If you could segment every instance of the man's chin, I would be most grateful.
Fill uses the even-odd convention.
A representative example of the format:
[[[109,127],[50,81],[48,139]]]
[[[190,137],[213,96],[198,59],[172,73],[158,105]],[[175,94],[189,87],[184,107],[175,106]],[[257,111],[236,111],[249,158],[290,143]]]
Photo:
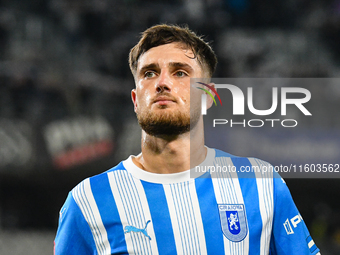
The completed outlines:
[[[179,125],[181,126],[175,125],[152,125],[149,123],[139,123],[142,129],[149,135],[157,137],[176,137],[185,133],[190,132],[190,125]]]
[[[141,113],[137,113],[138,122],[141,127],[146,133],[150,135],[159,137],[168,136],[176,136],[184,134],[190,132],[190,128],[193,123],[190,122],[191,118],[189,113],[184,113],[181,111],[174,109],[166,109],[164,110],[158,110]],[[193,117],[192,121],[197,124],[198,118]]]

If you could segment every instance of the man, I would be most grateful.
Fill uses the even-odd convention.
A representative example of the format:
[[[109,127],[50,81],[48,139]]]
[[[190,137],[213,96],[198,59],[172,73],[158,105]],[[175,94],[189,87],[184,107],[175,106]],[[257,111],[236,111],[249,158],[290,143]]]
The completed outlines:
[[[140,41],[130,52],[130,66],[137,87],[131,93],[135,111],[142,130],[141,154],[130,157],[106,172],[87,179],[82,182],[71,191],[60,213],[59,227],[55,241],[55,254],[213,254],[273,254],[296,255],[319,254],[319,250],[314,243],[282,179],[260,173],[242,178],[240,171],[241,166],[259,166],[268,164],[260,160],[236,157],[221,151],[204,147],[203,119],[200,110],[200,97],[202,90],[191,88],[190,78],[202,78],[208,81],[216,68],[216,57],[210,46],[188,29],[176,26],[158,25],[145,30]],[[213,176],[208,172],[199,178],[190,178],[189,169],[193,166],[212,166],[217,165],[231,165],[237,168],[236,172]],[[213,104],[211,97],[207,102],[207,109]]]

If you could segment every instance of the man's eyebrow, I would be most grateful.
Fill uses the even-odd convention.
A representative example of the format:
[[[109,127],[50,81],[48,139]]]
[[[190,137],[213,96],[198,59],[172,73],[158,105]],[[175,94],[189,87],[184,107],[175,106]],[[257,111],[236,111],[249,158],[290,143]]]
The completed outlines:
[[[139,71],[140,74],[142,74],[146,71],[151,69],[152,70],[159,69],[159,65],[154,63],[153,63],[146,65],[142,67]]]
[[[174,68],[180,68],[185,69],[189,71],[194,71],[194,70],[189,64],[181,62],[170,62],[169,65],[169,67]],[[144,74],[146,70],[155,70],[160,69],[160,66],[156,63],[150,63],[152,64],[148,64],[142,67],[141,68],[138,73],[140,74]]]
[[[181,62],[170,62],[169,65],[170,67],[179,68],[188,69],[186,70],[192,71],[194,70],[189,64]]]

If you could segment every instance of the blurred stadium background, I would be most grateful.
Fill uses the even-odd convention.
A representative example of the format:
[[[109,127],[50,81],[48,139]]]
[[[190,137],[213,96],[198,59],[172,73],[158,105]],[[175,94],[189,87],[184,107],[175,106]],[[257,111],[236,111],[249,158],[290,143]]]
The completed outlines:
[[[188,24],[196,33],[206,35],[218,55],[219,63],[215,77],[303,77],[336,78],[340,76],[340,0],[177,0],[171,1],[103,0],[0,0],[0,254],[52,254],[54,237],[57,226],[59,210],[71,189],[84,178],[105,171],[129,155],[139,153],[140,133],[130,100],[130,91],[135,85],[128,67],[127,58],[129,50],[137,41],[140,32],[152,25],[159,23]],[[291,134],[272,134],[266,139],[268,133],[245,132],[241,130],[236,136],[224,138],[232,153],[258,156],[270,162],[280,163],[280,157],[287,162],[294,157],[295,161],[314,159],[321,153],[320,160],[339,160],[340,151],[339,128],[340,84],[330,84],[323,86],[311,86],[312,98],[320,99],[309,104],[312,113],[322,112],[317,117],[301,122],[301,130],[292,137]],[[338,179],[288,179],[287,183],[299,209],[323,255],[340,253],[340,207],[339,203],[340,185]],[[262,152],[250,144],[262,142],[268,145]],[[274,143],[277,149],[275,154],[271,148]]]

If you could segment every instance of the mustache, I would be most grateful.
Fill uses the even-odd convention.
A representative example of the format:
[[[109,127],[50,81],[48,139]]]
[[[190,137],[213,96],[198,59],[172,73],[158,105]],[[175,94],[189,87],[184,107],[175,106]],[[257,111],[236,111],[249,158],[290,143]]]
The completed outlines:
[[[177,99],[168,92],[161,92],[158,94],[152,99],[153,104],[154,103],[158,101],[165,100],[169,100],[175,102],[177,102]]]

